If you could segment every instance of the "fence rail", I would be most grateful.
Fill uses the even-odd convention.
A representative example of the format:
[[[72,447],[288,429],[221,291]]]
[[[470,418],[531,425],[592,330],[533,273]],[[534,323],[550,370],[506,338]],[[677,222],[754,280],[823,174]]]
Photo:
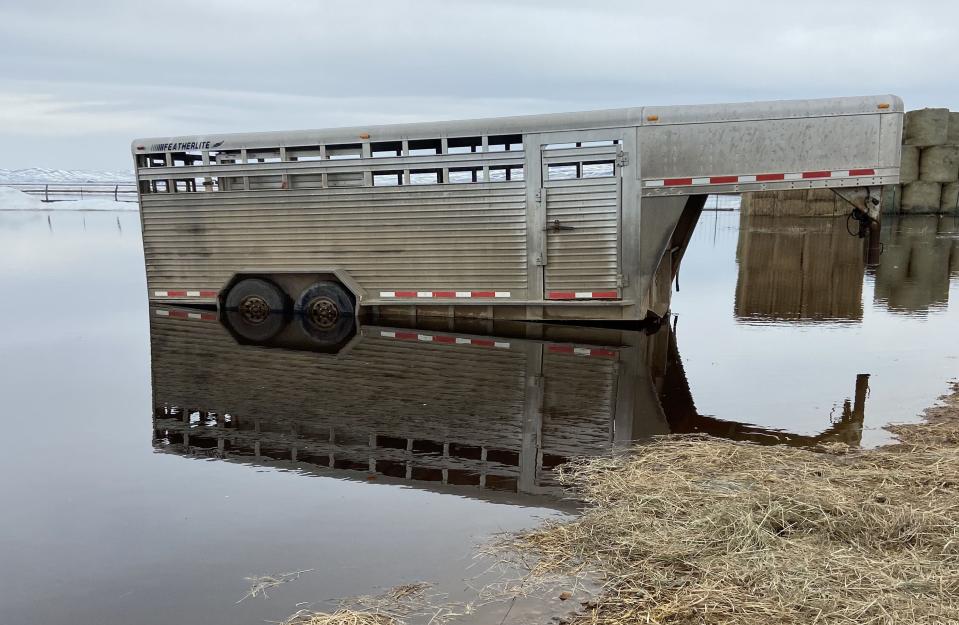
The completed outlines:
[[[26,194],[40,196],[43,202],[75,201],[85,199],[112,197],[117,202],[135,203],[137,192],[135,182],[113,182],[79,183],[75,182],[49,183],[27,183],[0,183],[0,186],[14,188]]]

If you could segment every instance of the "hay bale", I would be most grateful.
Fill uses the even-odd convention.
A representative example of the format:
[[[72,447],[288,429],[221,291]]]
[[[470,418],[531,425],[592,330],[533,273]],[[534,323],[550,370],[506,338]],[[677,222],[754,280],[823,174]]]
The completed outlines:
[[[959,180],[959,146],[950,146],[944,145],[925,148],[921,150],[919,168],[919,180],[927,182],[953,182]]]
[[[942,185],[940,205],[940,213],[947,214],[959,215],[959,182],[953,182]]]
[[[959,112],[950,112],[949,117],[949,122],[947,134],[947,144],[952,145],[959,145]]]
[[[950,117],[948,108],[926,108],[920,110],[910,111],[905,114],[903,144],[923,147],[941,145],[947,142]]]
[[[936,182],[916,181],[902,186],[901,211],[907,214],[939,213],[942,184]]]
[[[907,184],[915,181],[919,179],[920,148],[913,146],[909,146],[903,145],[901,153],[900,178],[901,184]]]
[[[885,185],[883,188],[881,210],[882,214],[898,214],[900,211],[902,185]]]

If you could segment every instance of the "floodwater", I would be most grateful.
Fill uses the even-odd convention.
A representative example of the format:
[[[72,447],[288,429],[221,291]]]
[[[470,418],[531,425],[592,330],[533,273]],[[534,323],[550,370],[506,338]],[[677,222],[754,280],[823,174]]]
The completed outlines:
[[[0,624],[203,623],[241,625],[280,620],[304,605],[327,610],[344,596],[376,593],[400,583],[427,582],[456,602],[471,598],[490,562],[474,559],[475,547],[497,532],[515,530],[573,510],[560,496],[552,468],[568,457],[600,454],[648,435],[697,431],[762,443],[835,441],[872,446],[888,439],[883,424],[915,419],[959,373],[959,224],[952,218],[914,217],[885,221],[878,267],[864,262],[863,242],[845,233],[845,220],[746,220],[734,212],[705,212],[686,254],[669,324],[654,333],[531,325],[433,322],[415,328],[391,319],[369,319],[333,349],[290,338],[258,346],[238,341],[214,316],[147,304],[136,213],[0,212],[0,343],[5,447],[0,459]],[[237,604],[250,587],[245,577],[310,569],[297,579]],[[506,623],[539,620],[558,601],[548,597],[528,609],[512,611]],[[473,622],[501,622],[509,604],[485,605]]]

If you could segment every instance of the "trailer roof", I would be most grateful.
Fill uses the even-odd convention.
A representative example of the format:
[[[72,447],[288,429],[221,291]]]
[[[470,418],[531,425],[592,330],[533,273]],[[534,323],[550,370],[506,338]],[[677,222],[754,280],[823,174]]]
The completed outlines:
[[[637,107],[579,112],[543,114],[476,119],[361,126],[306,130],[239,133],[211,133],[196,135],[140,138],[132,142],[133,153],[203,149],[227,150],[245,148],[270,148],[367,141],[394,141],[408,139],[497,135],[651,125],[689,124],[698,123],[873,114],[877,112],[903,113],[903,102],[898,96],[886,94],[871,96],[717,104]]]

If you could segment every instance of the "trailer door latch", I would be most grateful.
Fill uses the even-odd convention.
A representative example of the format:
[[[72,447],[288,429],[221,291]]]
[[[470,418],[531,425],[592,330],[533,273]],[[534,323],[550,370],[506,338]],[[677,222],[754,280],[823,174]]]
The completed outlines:
[[[572,226],[566,225],[561,224],[559,219],[554,219],[553,221],[548,223],[544,230],[550,232],[570,231],[576,229]]]

